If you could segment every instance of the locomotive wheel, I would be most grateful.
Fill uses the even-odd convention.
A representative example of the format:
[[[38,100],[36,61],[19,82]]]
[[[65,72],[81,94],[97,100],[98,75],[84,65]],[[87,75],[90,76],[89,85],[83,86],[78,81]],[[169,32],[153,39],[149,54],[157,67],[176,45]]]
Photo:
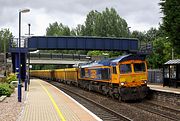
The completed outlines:
[[[88,91],[89,91],[93,90],[91,88],[91,86],[92,85],[88,84]]]
[[[104,87],[106,86],[101,86],[101,94],[105,95],[104,96],[108,95],[108,90],[109,92],[108,88]]]
[[[76,87],[80,87],[80,84],[78,83],[76,83]]]
[[[119,94],[118,101],[121,102],[122,102],[122,98]]]
[[[102,94],[105,96],[109,95],[108,94],[108,92],[102,91]]]

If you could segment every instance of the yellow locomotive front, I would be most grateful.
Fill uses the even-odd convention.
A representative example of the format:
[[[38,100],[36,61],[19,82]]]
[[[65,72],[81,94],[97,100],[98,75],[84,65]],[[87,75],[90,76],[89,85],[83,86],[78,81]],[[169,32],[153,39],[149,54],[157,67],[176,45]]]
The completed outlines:
[[[122,58],[114,67],[111,67],[116,69],[117,71],[115,75],[113,72],[112,77],[112,83],[114,84],[118,84],[119,86],[119,97],[124,100],[130,100],[139,99],[143,99],[147,94],[149,89],[147,86],[147,80],[148,76],[147,69],[147,64],[144,58],[140,56],[134,56],[132,55],[127,57],[123,60]]]
[[[119,76],[120,74],[119,78],[120,86],[125,87],[133,87],[142,86],[147,84],[147,65],[145,61],[137,60],[131,60],[129,61],[120,63],[118,68],[119,68]]]

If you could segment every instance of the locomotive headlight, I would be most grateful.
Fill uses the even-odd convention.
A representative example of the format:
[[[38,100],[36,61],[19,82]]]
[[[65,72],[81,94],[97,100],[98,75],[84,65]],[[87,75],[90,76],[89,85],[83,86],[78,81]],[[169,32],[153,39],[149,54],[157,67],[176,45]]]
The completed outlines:
[[[123,82],[119,83],[123,86],[125,83]]]
[[[141,81],[145,84],[147,84],[147,81],[145,80]]]

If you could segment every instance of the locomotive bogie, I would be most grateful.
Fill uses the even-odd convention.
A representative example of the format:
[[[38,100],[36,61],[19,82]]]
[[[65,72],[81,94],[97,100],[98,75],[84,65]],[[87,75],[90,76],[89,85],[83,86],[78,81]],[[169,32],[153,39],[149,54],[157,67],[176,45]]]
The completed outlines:
[[[145,86],[138,86],[140,87],[135,87],[123,88],[119,88],[119,90],[121,97],[122,100],[137,100],[145,98],[148,93],[149,87]]]

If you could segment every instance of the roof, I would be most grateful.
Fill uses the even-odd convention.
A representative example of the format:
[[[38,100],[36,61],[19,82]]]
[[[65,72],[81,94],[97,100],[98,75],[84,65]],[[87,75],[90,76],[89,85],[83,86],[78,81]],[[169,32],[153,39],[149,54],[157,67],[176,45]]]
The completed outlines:
[[[166,64],[164,65],[176,64],[180,64],[180,59],[173,59],[175,60],[170,60],[163,64]]]
[[[127,54],[129,55],[118,56],[120,57],[114,58],[106,59],[91,63],[86,64],[79,66],[82,68],[90,67],[105,66],[110,66],[117,65],[119,62],[129,60],[144,60],[146,59],[142,56],[138,55]]]
[[[120,56],[115,59],[111,61],[111,65],[115,65],[119,62],[123,60],[125,58],[131,56],[131,54],[128,55]]]

